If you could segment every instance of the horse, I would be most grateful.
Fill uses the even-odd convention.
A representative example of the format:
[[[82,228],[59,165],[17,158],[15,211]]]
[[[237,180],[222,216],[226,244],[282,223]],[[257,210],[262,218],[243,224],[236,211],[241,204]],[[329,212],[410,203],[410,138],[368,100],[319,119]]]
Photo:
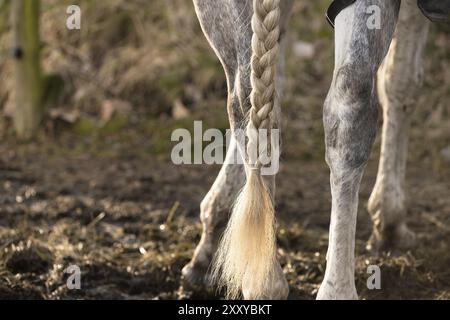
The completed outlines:
[[[330,8],[328,18],[335,28],[335,64],[330,89],[324,103],[323,114],[326,151],[325,159],[330,171],[332,203],[326,271],[316,299],[358,299],[354,276],[355,262],[355,236],[359,187],[377,132],[378,109],[381,103],[383,115],[381,154],[376,182],[368,203],[368,208],[373,224],[373,231],[366,247],[373,252],[406,250],[414,246],[416,237],[406,224],[405,176],[410,118],[424,78],[423,63],[425,47],[430,23],[415,0],[366,0],[348,1],[340,0],[341,7],[336,13],[336,6]],[[203,32],[222,65],[226,76],[228,91],[227,108],[231,131],[246,130],[247,139],[232,139],[225,161],[214,183],[200,205],[200,217],[203,228],[201,238],[190,261],[182,270],[184,285],[197,288],[214,283],[220,288],[226,288],[226,298],[263,299],[285,299],[288,295],[288,285],[276,256],[276,239],[274,202],[276,172],[263,174],[266,166],[259,158],[260,153],[250,155],[249,149],[267,151],[271,143],[263,143],[255,132],[262,131],[267,135],[280,128],[285,37],[293,0],[192,0]],[[380,10],[378,28],[369,28],[367,9],[374,6]],[[244,165],[230,165],[237,155],[243,158]]]

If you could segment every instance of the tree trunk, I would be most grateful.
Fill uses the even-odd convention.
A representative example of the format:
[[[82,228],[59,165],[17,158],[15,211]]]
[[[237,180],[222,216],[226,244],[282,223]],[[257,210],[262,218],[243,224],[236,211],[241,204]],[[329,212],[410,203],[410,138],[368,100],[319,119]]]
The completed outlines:
[[[42,119],[43,111],[43,102],[44,80],[42,73],[40,62],[40,50],[41,46],[39,34],[39,26],[40,4],[40,0],[13,0],[11,9],[14,52],[15,58],[15,100],[14,123],[15,128],[18,138],[26,140],[31,139],[34,135]]]

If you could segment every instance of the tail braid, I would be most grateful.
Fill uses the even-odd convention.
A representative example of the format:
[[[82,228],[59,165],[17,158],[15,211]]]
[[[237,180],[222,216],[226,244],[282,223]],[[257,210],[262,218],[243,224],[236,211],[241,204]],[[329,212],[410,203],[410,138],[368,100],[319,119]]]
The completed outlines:
[[[258,130],[265,129],[269,131],[272,127],[272,115],[276,101],[275,73],[279,49],[279,39],[280,29],[279,25],[280,19],[280,0],[254,0],[254,13],[252,19],[252,28],[253,32],[252,43],[251,78],[252,89],[251,96],[251,104],[250,117],[247,129],[247,135],[249,139],[247,150],[249,157],[249,165],[253,168],[259,169],[262,165],[258,160],[258,156],[251,159],[252,151],[256,150],[256,155],[260,155],[267,150],[260,150],[261,146],[258,143]]]
[[[242,291],[245,298],[257,299],[270,297],[270,287],[274,282],[276,271],[276,243],[274,203],[269,189],[261,175],[262,163],[259,159],[269,144],[258,141],[258,130],[266,129],[269,136],[272,126],[274,106],[277,102],[275,80],[276,67],[279,43],[280,0],[253,0],[254,11],[252,21],[253,36],[252,41],[251,80],[252,88],[250,117],[247,128],[248,143],[247,148],[248,160],[247,181],[236,201],[229,222],[221,240],[213,262],[212,276],[219,286],[227,288],[227,298],[237,298]]]

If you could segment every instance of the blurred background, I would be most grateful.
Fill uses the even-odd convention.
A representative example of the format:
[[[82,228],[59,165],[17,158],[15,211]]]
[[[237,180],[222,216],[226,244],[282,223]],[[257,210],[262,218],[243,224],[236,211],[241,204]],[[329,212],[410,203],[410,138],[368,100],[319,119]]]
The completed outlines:
[[[187,292],[180,288],[180,270],[189,260],[200,237],[199,205],[221,166],[174,166],[170,159],[172,131],[177,128],[193,129],[193,120],[203,120],[203,128],[227,129],[225,76],[220,65],[202,34],[190,0],[115,0],[101,1],[79,0],[0,0],[0,299],[171,299],[216,297],[212,292]],[[357,234],[357,287],[361,298],[374,299],[450,299],[450,26],[434,24],[431,28],[425,63],[426,79],[413,119],[407,178],[408,202],[408,222],[419,238],[418,248],[397,257],[388,254],[375,258],[363,250],[372,228],[365,206],[375,180],[379,154],[379,136],[362,185]],[[286,95],[283,107],[284,120],[282,166],[278,179],[277,197],[279,257],[291,288],[290,299],[313,299],[323,277],[328,235],[330,200],[328,169],[324,161],[322,106],[330,84],[333,67],[333,31],[323,17],[329,1],[295,1],[288,39],[286,74]],[[378,264],[382,271],[382,290],[368,290],[366,269],[369,264]],[[66,27],[67,7],[74,4],[81,8],[81,30],[70,30]],[[65,283],[69,275],[63,271],[70,265],[77,265],[81,271],[81,290],[70,290]]]

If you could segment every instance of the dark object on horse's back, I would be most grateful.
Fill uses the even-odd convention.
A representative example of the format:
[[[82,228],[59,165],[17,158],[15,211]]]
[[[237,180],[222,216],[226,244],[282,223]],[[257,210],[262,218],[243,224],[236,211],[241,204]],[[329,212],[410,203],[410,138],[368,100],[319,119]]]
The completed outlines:
[[[341,11],[355,2],[357,1],[355,0],[334,0],[331,4],[327,11],[326,16],[326,17],[328,21],[334,29],[334,23],[337,16]]]
[[[418,5],[424,15],[432,21],[437,22],[450,21],[450,0],[418,0]]]
[[[424,15],[432,21],[437,22],[450,22],[450,0],[418,0],[418,6]],[[326,13],[326,18],[333,28],[334,26],[335,20],[338,14],[344,9],[357,1],[358,0],[334,0],[331,4]]]

